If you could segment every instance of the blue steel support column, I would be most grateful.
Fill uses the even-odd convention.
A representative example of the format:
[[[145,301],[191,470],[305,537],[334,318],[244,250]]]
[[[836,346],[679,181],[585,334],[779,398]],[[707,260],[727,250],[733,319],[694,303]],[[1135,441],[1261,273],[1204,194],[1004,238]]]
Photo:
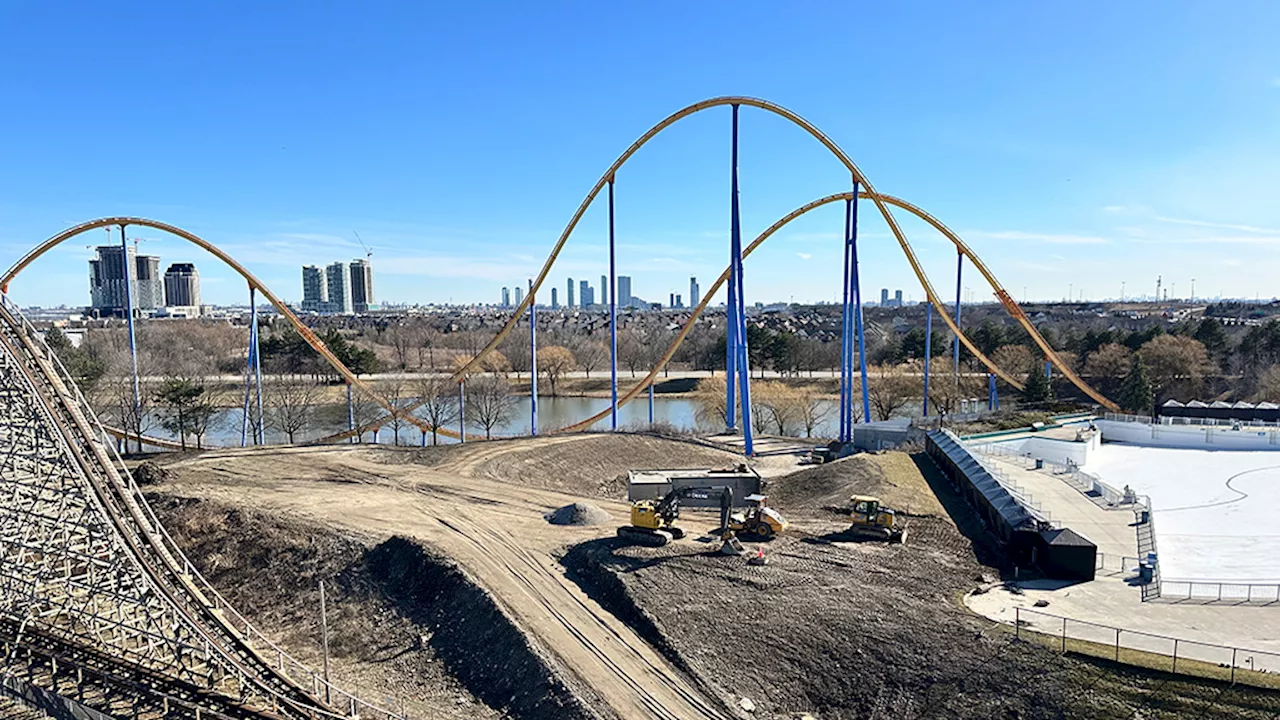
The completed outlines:
[[[536,331],[536,301],[534,295],[533,279],[529,279],[529,315],[531,343],[530,347],[531,389],[531,436],[537,436],[538,398],[538,388],[537,384],[538,374],[536,355],[537,350]]]
[[[464,444],[466,440],[465,417],[465,377],[459,383],[459,442]]]
[[[964,254],[958,251],[956,293],[955,316],[955,323],[958,330],[961,326],[961,311],[962,273]],[[959,356],[961,343],[958,336],[954,339],[953,348],[953,376],[954,382],[958,387]]]
[[[349,381],[346,388],[347,392],[348,428],[350,432],[355,430],[354,412],[352,392],[352,387]],[[357,436],[353,435],[348,438],[350,444],[354,444]]]
[[[616,291],[615,236],[614,207],[614,178],[610,177],[608,184],[608,231],[609,253],[609,290],[610,312],[610,353],[611,375],[611,430],[617,431],[617,336]]]
[[[859,359],[859,374],[862,402],[862,412],[863,422],[869,422],[871,418],[867,372],[866,350],[860,294],[860,285],[858,267],[857,242],[857,204],[856,200],[851,205],[851,272],[854,306],[854,318],[856,326],[857,343]],[[853,185],[853,197],[856,199],[858,191],[858,184],[856,180]]]
[[[923,416],[928,418],[929,410],[929,385],[930,379],[931,345],[932,303],[926,299],[926,315],[924,361],[923,394]]]
[[[125,224],[120,224],[121,233],[122,263],[124,274],[124,287],[125,301],[124,308],[126,317],[133,376],[133,388],[134,414],[141,428],[141,422],[137,417],[141,411],[141,397],[135,329],[133,311],[132,285],[130,277],[135,270],[135,265],[129,261]],[[137,439],[139,453],[143,450],[140,433]]]
[[[988,372],[988,410],[993,411],[995,410],[995,378],[993,373]]]
[[[253,376],[253,357],[255,345],[252,340],[253,329],[250,325],[250,340],[247,355],[244,395],[242,410],[241,447],[247,446],[249,419],[251,411],[251,392]],[[250,285],[250,295],[252,304],[253,289]]]
[[[648,387],[648,417],[650,428],[653,424],[654,420],[654,387],[652,383]]]
[[[852,328],[850,302],[850,206],[852,201],[848,200],[845,209],[845,224],[843,242],[842,317],[840,364],[839,442],[849,442],[851,436],[852,378]]]
[[[738,166],[739,106],[735,104],[732,108],[731,196],[731,279],[734,283],[736,299],[735,318],[736,322],[735,339],[737,358],[735,370],[738,376],[741,409],[741,421],[744,440],[744,449],[747,456],[753,456],[753,444],[749,381],[750,371],[746,329],[739,199]],[[728,379],[727,385],[732,386],[732,380]]]
[[[737,407],[736,396],[737,361],[738,295],[737,275],[734,270],[736,258],[731,236],[729,272],[726,301],[726,429],[732,432],[736,426]],[[732,105],[731,180],[731,207],[736,209],[737,195],[737,179],[738,105]],[[736,221],[736,213],[730,225],[732,234],[732,223]]]
[[[1050,360],[1046,359],[1045,362],[1045,374],[1047,382],[1052,380],[1052,364]]]
[[[250,291],[251,319],[251,334],[252,354],[255,379],[256,406],[257,416],[256,436],[255,441],[257,445],[265,445],[265,432],[262,391],[262,377],[260,357],[260,343],[259,326],[256,307],[256,289],[251,286]]]

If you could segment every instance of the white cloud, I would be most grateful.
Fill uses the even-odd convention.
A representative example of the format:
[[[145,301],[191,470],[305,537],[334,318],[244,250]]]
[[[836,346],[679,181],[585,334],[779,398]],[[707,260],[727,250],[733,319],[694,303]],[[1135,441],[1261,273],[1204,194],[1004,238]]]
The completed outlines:
[[[1161,222],[1198,227],[1233,230],[1246,232],[1280,236],[1280,230],[1246,225],[1217,223],[1188,219],[1159,216],[1154,216],[1154,219]]]
[[[796,256],[805,261],[812,259],[813,255],[809,253],[797,252]]]
[[[1020,231],[999,231],[995,232],[975,231],[969,231],[961,235],[967,237],[977,237],[1001,240],[1008,240],[1045,243],[1052,244],[1085,245],[1107,244],[1111,241],[1100,236],[1044,233],[1031,233]]]

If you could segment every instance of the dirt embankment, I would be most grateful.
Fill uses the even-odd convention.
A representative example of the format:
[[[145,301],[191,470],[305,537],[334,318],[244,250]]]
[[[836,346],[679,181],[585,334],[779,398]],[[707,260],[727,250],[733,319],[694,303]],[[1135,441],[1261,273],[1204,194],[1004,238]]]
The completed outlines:
[[[388,462],[411,462],[446,472],[507,482],[521,486],[552,490],[582,497],[625,498],[627,470],[658,467],[681,468],[707,468],[728,466],[743,461],[740,456],[694,442],[649,435],[600,433],[554,436],[544,438],[505,440],[418,449],[377,456]]]
[[[756,567],[713,553],[714,546],[684,542],[657,549],[621,546],[610,538],[572,547],[562,559],[574,579],[603,606],[628,623],[704,687],[753,703],[756,718],[789,719],[805,712],[823,720],[929,718],[1198,718],[1271,717],[1280,707],[1280,696],[1061,657],[1038,645],[1012,641],[1007,633],[961,609],[955,598],[997,570],[979,562],[970,539],[944,513],[913,516],[912,535],[906,545],[832,542],[829,537],[796,531],[767,544],[768,566]],[[848,494],[850,486],[885,497],[892,488],[922,487],[925,496],[908,494],[894,502],[950,510],[968,530],[964,511],[925,458],[871,456],[834,474],[797,474],[823,480],[806,487],[793,476],[790,488],[776,495],[784,512],[801,513]]]
[[[859,454],[829,463],[813,466],[769,481],[769,494],[774,504],[796,512],[847,511],[850,495],[857,494],[876,496],[886,505],[909,514],[946,518],[947,514],[909,455],[899,452],[886,452],[875,454]]]
[[[376,702],[389,697],[404,701],[411,716],[450,718],[530,718],[538,720],[591,717],[483,590],[472,583],[453,561],[410,540],[394,537],[372,546],[362,539],[311,524],[229,507],[214,502],[153,496],[150,500],[162,521],[205,575],[239,609],[294,656],[314,667],[322,665],[318,583],[326,583],[332,672],[335,682]]]

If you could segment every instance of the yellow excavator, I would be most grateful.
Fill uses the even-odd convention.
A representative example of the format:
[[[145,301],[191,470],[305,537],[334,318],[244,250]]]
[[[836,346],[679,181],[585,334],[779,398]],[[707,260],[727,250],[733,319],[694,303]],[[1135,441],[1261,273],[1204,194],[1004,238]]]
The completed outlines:
[[[906,538],[906,530],[895,510],[883,506],[878,498],[872,496],[854,495],[850,497],[850,512],[851,526],[848,531],[853,535],[887,541],[891,543],[904,543]]]
[[[685,536],[685,531],[674,523],[679,519],[681,501],[688,498],[708,499],[720,497],[720,530],[725,539],[740,534],[762,540],[771,539],[790,525],[776,510],[766,505],[767,495],[751,495],[745,499],[750,505],[745,513],[731,513],[732,491],[726,486],[708,487],[687,487],[673,490],[660,500],[639,500],[632,503],[630,525],[619,527],[616,534],[620,538],[651,547],[661,547]]]

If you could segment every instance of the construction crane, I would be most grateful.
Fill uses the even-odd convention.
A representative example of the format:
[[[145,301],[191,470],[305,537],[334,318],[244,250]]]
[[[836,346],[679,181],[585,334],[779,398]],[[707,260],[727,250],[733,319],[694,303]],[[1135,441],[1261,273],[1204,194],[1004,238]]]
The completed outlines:
[[[366,259],[371,259],[373,254],[369,247],[364,244],[357,231],[353,231],[353,233],[362,247],[365,251]]]

